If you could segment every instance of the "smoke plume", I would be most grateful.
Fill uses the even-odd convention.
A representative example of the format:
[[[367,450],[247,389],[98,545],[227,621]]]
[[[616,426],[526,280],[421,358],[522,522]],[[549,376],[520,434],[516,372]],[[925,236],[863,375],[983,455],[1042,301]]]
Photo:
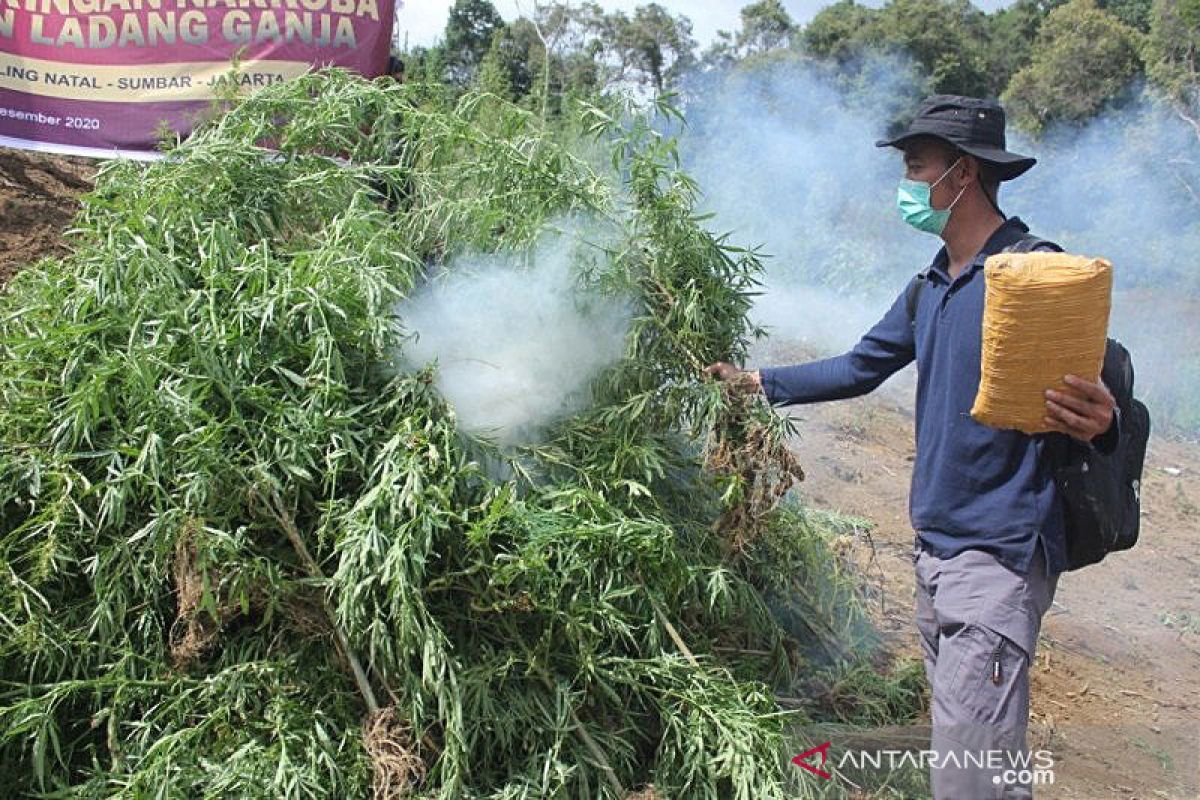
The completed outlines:
[[[857,73],[870,79],[849,83],[805,61],[790,61],[706,77],[704,89],[688,106],[689,127],[681,139],[686,165],[702,185],[715,230],[732,231],[739,244],[760,245],[768,254],[765,294],[754,311],[758,321],[768,326],[777,340],[804,342],[829,353],[849,347],[881,316],[912,275],[930,262],[941,241],[904,226],[894,207],[894,192],[904,168],[898,150],[874,147],[898,111],[898,98],[909,104],[916,93],[908,64],[880,61]],[[1138,389],[1160,421],[1178,429],[1200,431],[1200,363],[1193,351],[1200,329],[1200,271],[1194,266],[1200,242],[1200,140],[1189,126],[1144,91],[1139,102],[1109,111],[1084,127],[1054,129],[1037,142],[1026,139],[1009,126],[1010,148],[1037,156],[1040,163],[1022,178],[1002,185],[1000,204],[1007,214],[1021,216],[1036,234],[1055,240],[1071,252],[1106,257],[1114,263],[1117,288],[1109,332],[1131,347],[1138,373]]]
[[[599,251],[590,241],[580,220],[568,220],[557,230],[546,233],[526,252],[464,256],[450,261],[445,272],[397,310],[402,322],[417,335],[404,352],[410,362],[438,364],[436,385],[452,405],[463,429],[508,444],[531,441],[543,426],[590,403],[590,381],[622,356],[632,311],[629,304],[585,285],[585,267],[594,266]]]

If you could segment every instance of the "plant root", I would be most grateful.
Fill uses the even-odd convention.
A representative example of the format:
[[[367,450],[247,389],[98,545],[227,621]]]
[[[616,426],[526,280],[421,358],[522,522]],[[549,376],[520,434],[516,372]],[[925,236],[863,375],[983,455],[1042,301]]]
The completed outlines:
[[[399,800],[408,796],[425,778],[427,767],[415,744],[411,727],[401,719],[394,706],[387,706],[369,714],[363,726],[363,743],[372,763],[373,773],[373,800]]]
[[[770,425],[759,394],[748,375],[743,375],[740,379],[720,384],[726,411],[714,427],[705,451],[705,467],[707,471],[732,483],[732,500],[714,525],[714,530],[727,542],[731,554],[741,554],[760,534],[765,520],[796,482],[804,480],[804,472],[798,460],[788,447],[783,429]]]

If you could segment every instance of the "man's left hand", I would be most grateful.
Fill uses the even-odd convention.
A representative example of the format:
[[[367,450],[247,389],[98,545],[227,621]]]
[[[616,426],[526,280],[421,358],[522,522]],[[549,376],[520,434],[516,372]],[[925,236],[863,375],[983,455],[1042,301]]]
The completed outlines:
[[[1046,424],[1053,430],[1067,434],[1080,441],[1088,442],[1106,432],[1112,424],[1116,403],[1111,393],[1102,382],[1092,382],[1069,374],[1063,379],[1069,388],[1066,392],[1051,390],[1046,391]]]

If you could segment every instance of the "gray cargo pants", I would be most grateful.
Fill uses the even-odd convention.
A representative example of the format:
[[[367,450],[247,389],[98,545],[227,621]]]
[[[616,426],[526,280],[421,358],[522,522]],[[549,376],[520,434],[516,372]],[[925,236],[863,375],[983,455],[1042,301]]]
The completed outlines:
[[[1026,741],[1029,706],[1029,676],[1043,615],[1051,605],[1059,575],[1047,575],[1040,542],[1028,576],[1010,570],[985,551],[968,550],[948,559],[937,558],[915,542],[913,552],[917,590],[916,614],[927,678],[932,691],[931,783],[934,800],[1007,800],[1032,797],[1032,785],[1019,783],[1009,771],[1046,765],[1030,759]]]

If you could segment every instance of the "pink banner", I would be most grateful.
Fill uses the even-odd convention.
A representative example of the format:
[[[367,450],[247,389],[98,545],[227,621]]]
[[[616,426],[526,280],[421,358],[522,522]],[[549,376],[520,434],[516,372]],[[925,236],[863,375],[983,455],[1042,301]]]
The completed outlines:
[[[213,99],[233,89],[248,91],[293,77],[315,66],[336,65],[376,77],[386,70],[395,8],[393,0],[0,0],[0,145],[89,155],[151,157],[164,124],[185,136]],[[236,74],[230,70],[235,56],[239,65]]]

